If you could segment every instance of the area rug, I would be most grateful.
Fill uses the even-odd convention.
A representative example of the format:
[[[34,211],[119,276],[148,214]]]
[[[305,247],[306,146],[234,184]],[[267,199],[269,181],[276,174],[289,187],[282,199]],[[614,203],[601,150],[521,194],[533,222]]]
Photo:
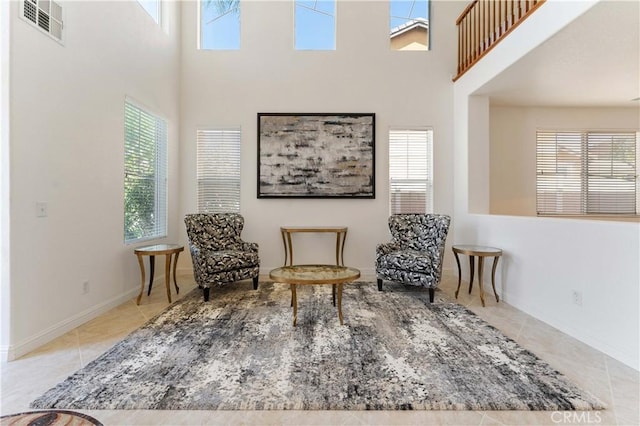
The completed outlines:
[[[206,410],[397,410],[412,409],[435,410],[588,410],[605,408],[601,402],[572,384],[558,372],[464,307],[437,291],[435,303],[429,304],[428,293],[420,288],[385,284],[385,292],[378,292],[375,283],[360,282],[345,286],[343,298],[344,326],[340,326],[336,311],[331,303],[331,286],[304,286],[298,292],[298,326],[293,328],[288,285],[262,282],[257,290],[252,290],[250,281],[214,290],[210,302],[204,303],[198,288],[137,330],[104,354],[31,403],[31,408]]]

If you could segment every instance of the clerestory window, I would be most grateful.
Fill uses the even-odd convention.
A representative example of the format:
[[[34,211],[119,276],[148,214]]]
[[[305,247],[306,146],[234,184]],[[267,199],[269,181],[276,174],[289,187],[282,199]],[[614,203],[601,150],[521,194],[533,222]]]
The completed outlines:
[[[138,2],[143,8],[152,18],[156,23],[160,24],[161,22],[162,8],[162,4],[161,0],[137,0]]]
[[[392,50],[402,50],[425,51],[430,49],[430,35],[429,4],[429,0],[390,0],[390,45]]]
[[[336,27],[336,0],[295,0],[295,30],[294,41],[296,50],[336,50],[336,39],[335,35]]]
[[[200,0],[199,5],[199,11],[200,15],[199,24],[200,26],[198,48],[212,50],[236,50],[240,49],[241,32],[240,31],[240,21],[241,0]]]

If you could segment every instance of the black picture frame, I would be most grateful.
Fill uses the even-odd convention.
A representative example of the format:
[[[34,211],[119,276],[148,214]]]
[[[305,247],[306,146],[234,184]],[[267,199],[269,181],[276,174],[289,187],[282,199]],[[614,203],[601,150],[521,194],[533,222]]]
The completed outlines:
[[[257,161],[257,198],[342,198],[375,199],[375,113],[257,113]]]

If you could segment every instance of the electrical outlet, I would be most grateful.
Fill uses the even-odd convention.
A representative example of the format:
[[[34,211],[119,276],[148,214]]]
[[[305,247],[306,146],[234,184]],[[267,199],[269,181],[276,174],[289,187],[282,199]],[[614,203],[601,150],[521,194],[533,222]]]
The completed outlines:
[[[90,290],[90,285],[89,281],[84,281],[82,285],[82,294],[88,294]]]
[[[576,290],[573,290],[572,295],[572,299],[574,304],[580,306],[582,306],[582,293]]]
[[[47,217],[48,213],[47,212],[47,203],[45,202],[36,202],[36,217]]]

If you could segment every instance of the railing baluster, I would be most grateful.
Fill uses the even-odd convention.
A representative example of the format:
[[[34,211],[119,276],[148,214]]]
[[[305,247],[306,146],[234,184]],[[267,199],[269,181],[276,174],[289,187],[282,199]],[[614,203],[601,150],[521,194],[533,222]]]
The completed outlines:
[[[465,9],[456,21],[458,29],[458,63],[456,80],[480,59],[511,31],[547,0],[473,0]]]
[[[483,16],[482,20],[483,30],[483,52],[488,46],[488,33],[487,12],[487,7],[488,3],[487,0],[481,0],[483,5]]]
[[[480,52],[481,54],[484,50],[484,23],[485,13],[484,6],[486,2],[483,0],[479,0],[480,8],[479,6],[480,12],[480,23],[479,21],[480,27]]]
[[[496,7],[498,3],[495,1],[492,2],[493,7],[492,14],[492,22],[491,39],[491,43],[495,42],[497,38],[496,28],[497,16],[496,11]]]

